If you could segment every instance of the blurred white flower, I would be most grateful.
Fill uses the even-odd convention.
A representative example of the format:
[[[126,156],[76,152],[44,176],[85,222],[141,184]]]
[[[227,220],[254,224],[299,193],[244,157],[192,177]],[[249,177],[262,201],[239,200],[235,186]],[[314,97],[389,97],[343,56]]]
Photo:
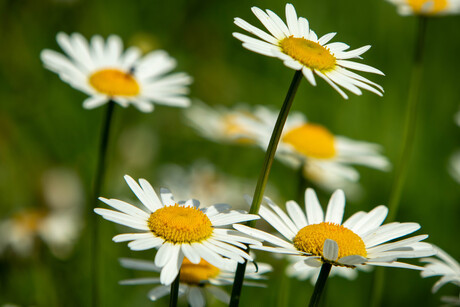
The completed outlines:
[[[178,199],[199,199],[204,206],[208,206],[218,203],[226,203],[231,205],[235,209],[248,209],[245,201],[243,195],[253,193],[255,183],[247,179],[234,177],[217,170],[215,166],[209,162],[204,160],[195,161],[189,168],[184,168],[178,165],[171,164],[161,167],[159,173],[160,185],[170,187],[173,191],[178,191],[177,196]],[[275,188],[269,185],[266,190],[277,195]]]
[[[360,176],[358,172],[352,165],[361,165],[385,171],[391,167],[388,159],[381,154],[381,146],[373,143],[353,140],[342,136],[333,135],[327,128],[318,124],[310,123],[302,113],[296,112],[291,112],[285,124],[276,154],[277,159],[294,168],[303,168],[304,176],[310,181],[327,190],[334,190],[338,188],[345,188],[349,193],[357,190],[355,183],[358,182]],[[195,103],[185,111],[189,123],[204,136],[216,142],[226,142],[250,144],[256,144],[264,150],[267,148],[278,113],[264,106],[245,107],[241,106],[232,110],[223,108],[214,109],[201,103]]]
[[[420,15],[431,16],[453,14],[460,14],[460,0],[387,0],[395,5],[396,5],[398,13],[401,15]]]
[[[185,295],[188,303],[192,307],[201,307],[206,305],[206,293],[209,293],[227,305],[230,300],[230,295],[218,286],[232,285],[237,263],[235,262],[233,266],[227,270],[218,268],[203,260],[195,264],[185,257],[180,270],[179,296]],[[262,275],[272,270],[270,265],[263,263],[257,263],[256,267],[253,262],[249,262],[245,274],[245,280],[262,280],[267,278]],[[160,272],[161,268],[157,267],[153,261],[149,261],[133,259],[120,259],[122,266],[130,269],[147,271]],[[140,278],[120,281],[120,285],[156,284],[160,283],[160,277],[151,277],[147,278]],[[170,287],[161,285],[152,289],[148,295],[151,300],[155,301],[164,296],[170,294]],[[264,286],[263,284],[254,282],[245,282],[244,285],[249,286]]]
[[[17,254],[23,257],[30,255],[38,238],[44,241],[56,257],[65,258],[70,254],[82,227],[81,209],[83,200],[82,186],[77,176],[74,172],[67,169],[51,169],[44,174],[42,178],[43,195],[47,208],[31,208],[20,211],[8,218],[0,221],[0,254],[10,247]]]

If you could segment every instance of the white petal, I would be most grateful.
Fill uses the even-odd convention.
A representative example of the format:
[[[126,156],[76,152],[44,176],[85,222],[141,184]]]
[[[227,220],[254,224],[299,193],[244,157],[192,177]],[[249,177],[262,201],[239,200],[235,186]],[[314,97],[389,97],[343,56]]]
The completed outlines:
[[[299,230],[308,225],[308,223],[304,213],[301,209],[299,205],[294,201],[290,201],[286,202],[286,208],[288,212],[289,215],[295,224],[298,229]]]
[[[267,233],[263,231],[243,225],[234,224],[233,227],[238,230],[249,235],[260,239],[265,240],[275,245],[282,247],[288,248],[292,248],[292,244],[285,241],[273,235]]]
[[[330,260],[335,261],[338,259],[339,248],[337,242],[334,242],[336,241],[330,239],[326,239],[323,246],[323,255],[326,260]]]
[[[307,216],[307,220],[309,225],[314,224],[318,224],[324,222],[324,214],[320,204],[316,195],[316,194],[313,189],[309,188],[308,187],[305,193],[305,203]]]
[[[337,224],[341,224],[343,218],[345,203],[345,195],[343,191],[342,190],[338,190],[333,193],[333,194],[330,199],[327,209],[325,220],[325,222],[328,222]]]
[[[170,293],[170,288],[166,286],[161,285],[161,286],[156,287],[150,291],[148,293],[148,297],[153,301],[157,300],[165,296]]]
[[[170,190],[166,188],[161,188],[160,191],[160,197],[164,206],[174,206],[176,203],[172,194]]]
[[[107,103],[109,100],[107,96],[98,95],[96,96],[91,96],[85,99],[83,103],[83,107],[86,109],[92,109],[100,106]]]
[[[197,287],[191,286],[189,290],[188,297],[187,295],[188,303],[189,303],[191,307],[201,307],[205,306],[205,299],[201,289]]]

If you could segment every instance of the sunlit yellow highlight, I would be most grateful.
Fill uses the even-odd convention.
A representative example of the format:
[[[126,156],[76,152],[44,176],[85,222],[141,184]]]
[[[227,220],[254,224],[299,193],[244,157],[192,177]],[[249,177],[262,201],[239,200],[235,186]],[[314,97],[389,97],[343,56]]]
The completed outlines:
[[[408,0],[409,5],[415,13],[420,13],[424,12],[426,14],[433,14],[433,15],[443,11],[447,8],[448,4],[448,0]],[[428,12],[426,9],[429,8]]]
[[[135,96],[139,94],[140,90],[139,84],[136,80],[131,74],[123,72],[119,70],[115,69],[105,69],[94,72],[89,78],[89,82],[92,87],[97,91],[103,94],[110,96]]]
[[[305,124],[289,131],[284,135],[282,141],[293,146],[295,150],[304,155],[311,158],[324,159],[330,159],[336,156],[336,152],[334,141],[334,135],[321,125],[313,124]]]
[[[301,63],[305,66],[309,68],[314,69],[321,71],[328,71],[334,69],[336,65],[336,58],[329,50],[318,43],[312,41],[307,39],[290,36],[281,40],[279,44],[283,52]]]
[[[157,236],[162,238],[166,241],[175,244],[199,242],[209,238],[212,234],[213,231],[212,224],[208,217],[201,211],[192,207],[186,207],[176,204],[173,206],[167,206],[157,210],[151,214],[148,220],[148,225],[151,231]]]
[[[184,258],[180,271],[180,282],[185,283],[191,285],[199,285],[209,280],[209,279],[214,278],[219,274],[220,270],[216,267],[201,259],[200,263],[196,264],[191,263],[187,258]]]
[[[363,257],[367,256],[365,245],[362,239],[357,234],[341,225],[325,222],[324,223],[309,225],[304,227],[298,232],[294,239],[294,245],[298,250],[317,256],[323,257],[323,246],[326,239],[334,240],[338,245],[339,250],[338,259],[347,256],[354,255],[358,255]]]

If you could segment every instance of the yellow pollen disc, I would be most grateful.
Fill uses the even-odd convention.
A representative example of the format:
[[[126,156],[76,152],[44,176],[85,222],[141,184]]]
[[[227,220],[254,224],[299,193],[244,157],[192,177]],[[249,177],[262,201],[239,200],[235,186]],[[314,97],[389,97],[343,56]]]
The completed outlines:
[[[140,90],[139,84],[136,80],[131,74],[123,72],[119,70],[115,69],[104,69],[94,72],[89,78],[89,82],[92,87],[97,91],[101,93],[105,94],[109,96],[135,96],[139,94]]]
[[[410,5],[412,9],[412,10],[417,13],[421,13],[423,8],[424,10],[426,6],[430,9],[429,10],[426,14],[436,14],[446,9],[448,5],[448,1],[446,0],[408,0],[409,7]]]
[[[338,259],[346,256],[355,255],[359,255],[365,258],[367,254],[364,242],[357,234],[341,225],[325,222],[324,223],[309,225],[304,227],[298,232],[294,239],[294,245],[298,250],[317,256],[323,257],[323,246],[326,239],[334,240],[338,245],[339,250]]]
[[[336,153],[334,142],[334,135],[321,125],[313,124],[305,124],[289,131],[284,135],[282,141],[293,146],[296,151],[308,157],[320,159],[329,159],[334,157]]]
[[[218,275],[220,271],[218,268],[201,259],[200,263],[196,264],[191,263],[187,258],[184,258],[180,271],[180,282],[185,283],[191,285],[199,285]]]
[[[210,237],[213,231],[212,224],[208,217],[201,211],[192,207],[186,207],[176,204],[173,206],[168,206],[157,210],[151,214],[148,220],[148,225],[150,229],[155,235],[164,239],[165,241],[176,244],[187,243],[200,242]]]
[[[334,69],[336,65],[336,58],[329,50],[318,43],[308,40],[304,38],[299,38],[291,36],[280,40],[279,45],[283,52],[304,65],[309,68],[314,69],[321,71],[328,71]]]
[[[14,224],[22,230],[22,231],[27,232],[34,232],[38,230],[43,220],[46,216],[46,213],[43,211],[25,211],[20,213],[19,213],[13,217]]]

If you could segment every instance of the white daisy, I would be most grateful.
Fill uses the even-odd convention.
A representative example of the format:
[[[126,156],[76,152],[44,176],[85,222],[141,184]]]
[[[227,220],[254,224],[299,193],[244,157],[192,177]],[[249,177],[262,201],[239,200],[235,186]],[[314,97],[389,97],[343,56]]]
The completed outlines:
[[[68,35],[64,33],[57,33],[57,40],[65,55],[49,49],[41,51],[41,58],[46,68],[58,74],[63,81],[68,83],[73,87],[89,95],[82,105],[86,108],[90,109],[100,106],[111,100],[126,108],[130,103],[143,112],[151,112],[154,108],[153,103],[179,107],[187,107],[190,103],[189,98],[185,96],[189,90],[187,86],[193,81],[186,73],[177,73],[166,75],[176,67],[176,61],[163,50],[152,51],[141,58],[140,48],[132,47],[123,52],[123,43],[119,36],[113,35],[109,36],[106,42],[98,34],[92,37],[90,43],[79,33]]]
[[[205,306],[206,302],[206,291],[227,305],[230,300],[230,295],[217,286],[232,285],[236,268],[236,262],[231,269],[222,270],[203,260],[196,265],[185,257],[183,263],[180,269],[180,273],[179,296],[185,295],[189,305],[193,307]],[[130,259],[120,259],[121,263],[123,267],[137,270],[159,272],[161,269],[156,266],[154,262],[150,261]],[[251,262],[249,262],[245,274],[245,278],[249,280],[261,280],[267,278],[262,275],[272,270],[271,266],[264,263],[257,263],[257,267]],[[170,294],[170,287],[161,285],[152,289],[148,295],[151,300],[155,301],[164,296]],[[140,278],[120,281],[120,284],[125,285],[152,284],[160,283],[160,278]],[[248,286],[264,286],[263,284],[252,282],[243,283]]]
[[[387,0],[397,6],[398,13],[401,15],[420,15],[431,16],[451,14],[460,14],[460,0]]]
[[[278,253],[304,256],[295,265],[296,269],[301,270],[307,266],[319,267],[324,262],[334,265],[354,268],[358,266],[369,265],[395,267],[415,269],[422,269],[421,267],[396,261],[399,258],[414,258],[427,256],[436,253],[431,245],[420,241],[428,237],[427,235],[421,235],[394,242],[389,242],[395,239],[411,233],[419,229],[420,225],[416,223],[402,223],[394,222],[381,226],[389,210],[384,206],[379,206],[367,213],[361,211],[356,213],[342,223],[345,204],[345,196],[342,190],[338,190],[331,196],[325,216],[315,193],[312,189],[307,189],[305,195],[306,215],[295,201],[286,202],[287,214],[276,205],[268,198],[264,198],[269,207],[261,205],[259,214],[288,240],[286,240],[256,229],[241,225],[233,225],[237,230],[275,245],[275,247],[265,246],[253,246],[253,248]]]
[[[347,190],[351,190],[359,179],[359,172],[351,165],[361,165],[384,171],[389,170],[390,166],[388,159],[381,154],[381,146],[373,143],[353,140],[346,137],[333,135],[327,128],[317,124],[309,123],[304,115],[299,112],[291,112],[286,121],[276,154],[277,158],[293,168],[303,167],[304,176],[310,181],[327,190],[348,187]],[[264,106],[255,106],[251,108],[243,105],[234,109],[228,109],[221,107],[215,109],[200,103],[195,103],[185,111],[189,123],[204,136],[216,142],[228,142],[240,144],[256,144],[266,151],[278,113]]]
[[[139,179],[139,184],[129,176],[125,176],[125,180],[144,206],[143,210],[122,200],[101,198],[99,199],[119,211],[97,208],[93,211],[110,221],[136,229],[143,232],[120,234],[112,239],[116,242],[132,241],[127,245],[133,250],[144,250],[154,248],[158,249],[155,259],[155,264],[162,269],[160,278],[161,284],[170,285],[176,278],[185,255],[193,263],[198,264],[202,258],[215,266],[224,269],[232,265],[232,261],[242,262],[246,259],[251,260],[250,256],[241,249],[247,249],[243,243],[260,244],[255,240],[247,237],[235,231],[221,227],[236,223],[259,219],[257,215],[245,214],[239,211],[229,210],[230,206],[221,204],[199,209],[199,202],[195,200],[190,200],[183,202],[176,202],[168,189],[161,189],[159,198],[150,184],[144,179]]]
[[[234,33],[233,36],[243,42],[243,47],[260,54],[281,59],[287,67],[297,70],[301,70],[306,79],[314,86],[316,85],[315,74],[323,79],[346,99],[347,95],[339,86],[357,95],[362,95],[361,88],[382,96],[383,88],[377,84],[349,70],[351,69],[384,75],[380,70],[367,65],[348,60],[355,58],[361,59],[361,55],[369,49],[369,45],[353,50],[345,51],[350,47],[346,44],[340,42],[328,43],[337,33],[330,33],[318,38],[315,32],[310,29],[308,20],[302,17],[298,18],[294,6],[286,3],[286,25],[279,16],[269,10],[264,11],[256,7],[251,8],[253,12],[269,32],[269,34],[239,18],[235,18],[235,24],[259,38],[255,38],[239,33]]]
[[[432,290],[433,293],[437,292],[444,284],[451,283],[460,287],[460,264],[452,257],[444,251],[438,247],[434,247],[437,252],[436,257],[438,258],[424,258],[420,261],[427,263],[420,275],[425,278],[435,276],[441,276],[441,279],[436,282],[433,287]],[[456,305],[460,305],[460,297],[445,297],[445,296],[441,298],[444,302]]]
[[[344,185],[348,182],[358,182],[360,173],[350,165],[361,165],[385,171],[391,167],[387,158],[380,154],[381,147],[373,143],[353,140],[343,136],[334,135],[324,126],[308,122],[303,114],[296,112],[292,112],[286,121],[277,150],[277,157],[294,168],[303,167],[305,177],[322,187],[331,190]],[[240,117],[238,123],[253,133],[256,142],[262,149],[267,150],[273,128],[276,121],[277,113],[263,106],[258,106],[254,117]]]

